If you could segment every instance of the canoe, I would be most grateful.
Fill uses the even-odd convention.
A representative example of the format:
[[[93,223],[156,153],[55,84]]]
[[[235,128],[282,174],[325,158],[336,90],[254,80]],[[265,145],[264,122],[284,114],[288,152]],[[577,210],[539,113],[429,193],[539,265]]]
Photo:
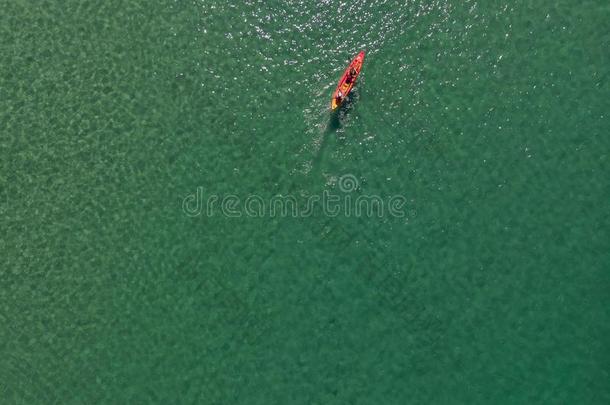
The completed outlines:
[[[366,52],[361,51],[351,62],[344,72],[333,94],[331,102],[331,109],[334,110],[338,108],[346,98],[352,89],[360,73],[364,58]],[[348,78],[350,71],[353,67],[356,72],[352,78],[352,80],[348,83]],[[342,100],[338,102],[337,97],[340,90],[343,95]]]

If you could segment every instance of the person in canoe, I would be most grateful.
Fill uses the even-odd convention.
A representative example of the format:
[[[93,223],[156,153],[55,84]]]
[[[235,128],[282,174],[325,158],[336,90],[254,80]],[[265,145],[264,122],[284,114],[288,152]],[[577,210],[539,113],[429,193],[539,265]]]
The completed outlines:
[[[352,83],[356,75],[356,70],[352,67],[348,73],[345,83],[350,84]]]
[[[338,106],[339,105],[340,105],[343,100],[344,96],[342,91],[340,89],[337,94],[335,99]]]

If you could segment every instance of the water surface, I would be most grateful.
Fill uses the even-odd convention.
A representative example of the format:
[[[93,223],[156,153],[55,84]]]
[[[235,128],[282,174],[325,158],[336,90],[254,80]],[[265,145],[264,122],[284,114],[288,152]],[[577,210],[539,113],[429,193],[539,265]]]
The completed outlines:
[[[394,404],[405,403],[608,403],[609,250],[608,125],[609,7],[604,1],[405,1],[306,2],[136,1],[127,2],[4,2],[0,16],[0,202],[2,234],[0,238],[0,395],[5,403]],[[327,216],[319,206],[310,217],[187,216],[182,201],[200,188],[206,196],[294,196],[301,203],[308,195],[405,196],[405,217]],[[336,117],[328,114],[330,95],[347,62],[362,48],[368,55],[351,101]],[[358,187],[345,193],[338,182],[354,178]]]

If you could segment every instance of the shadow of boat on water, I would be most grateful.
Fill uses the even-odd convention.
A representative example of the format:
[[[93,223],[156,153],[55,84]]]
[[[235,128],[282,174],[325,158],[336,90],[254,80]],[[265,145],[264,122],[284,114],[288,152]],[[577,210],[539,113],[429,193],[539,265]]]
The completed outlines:
[[[323,132],[320,146],[314,160],[313,165],[315,171],[319,171],[321,163],[325,155],[327,149],[332,138],[332,134],[336,133],[341,130],[344,124],[349,117],[350,111],[353,109],[360,97],[358,87],[354,87],[345,99],[341,106],[335,110],[330,110],[329,118],[325,129]],[[339,139],[344,139],[344,136],[338,136]]]
[[[352,90],[347,96],[342,104],[335,110],[330,110],[330,116],[325,133],[325,135],[329,133],[335,132],[342,128],[343,124],[348,118],[349,113],[354,107],[356,103],[360,97],[359,91],[357,86],[352,89]]]

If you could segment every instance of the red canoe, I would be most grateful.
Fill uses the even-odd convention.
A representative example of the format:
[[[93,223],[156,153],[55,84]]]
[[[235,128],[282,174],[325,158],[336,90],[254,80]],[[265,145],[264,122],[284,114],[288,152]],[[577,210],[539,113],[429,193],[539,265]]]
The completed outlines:
[[[352,61],[346,69],[343,74],[333,95],[331,102],[331,109],[334,110],[340,106],[352,89],[360,73],[364,58],[366,52],[361,51]],[[351,80],[348,80],[352,67],[356,72],[351,76]],[[336,98],[340,90],[342,94],[342,98],[339,100]]]

